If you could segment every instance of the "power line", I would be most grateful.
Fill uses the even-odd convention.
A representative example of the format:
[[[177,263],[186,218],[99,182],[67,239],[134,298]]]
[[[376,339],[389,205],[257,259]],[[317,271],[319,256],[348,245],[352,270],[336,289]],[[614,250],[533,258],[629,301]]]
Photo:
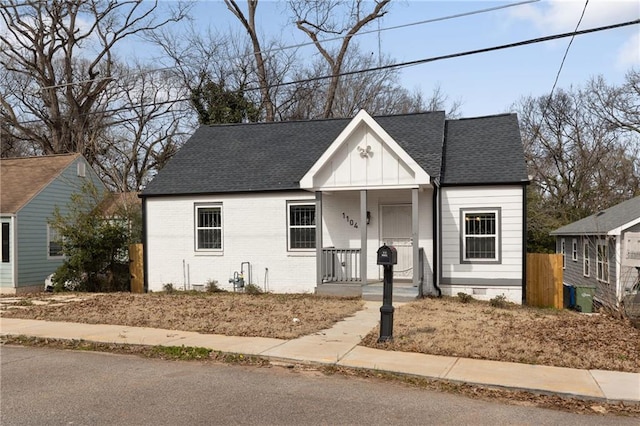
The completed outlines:
[[[385,28],[380,28],[373,30],[358,32],[351,37],[360,36],[387,31],[449,20],[496,11],[499,10],[538,2],[541,0],[525,0],[525,1],[471,11],[425,20],[403,24]],[[223,59],[229,61],[253,56],[256,54],[268,54],[303,47],[315,45],[315,42],[307,42],[254,52],[244,55],[228,57]],[[110,79],[115,79],[112,77],[104,77],[74,82],[40,87],[39,90],[60,88]],[[141,71],[134,73],[127,73],[125,77],[137,76],[154,72],[167,71],[179,68],[179,66],[172,66]],[[319,40],[320,43],[341,40],[348,36],[336,36],[338,37],[327,38]]]
[[[574,31],[536,38],[485,48],[466,51],[416,60],[398,63],[352,71],[346,71],[335,75],[339,77],[354,75],[391,69],[410,67],[443,60],[473,55],[507,49],[535,44],[548,41],[604,31],[640,24],[640,19],[627,21],[610,25],[592,28],[578,31]],[[329,79],[335,76],[332,74],[286,82],[270,84],[267,88],[273,88]],[[86,113],[86,115],[97,113],[116,113],[122,111],[130,110],[140,107],[138,106],[129,107]],[[163,105],[185,101],[189,101],[191,98],[179,98],[177,99],[153,103],[155,105]],[[255,91],[260,90],[260,87],[244,88],[244,91]],[[38,122],[41,120],[30,120],[19,123],[24,124]]]
[[[388,27],[380,29],[359,32],[353,35],[352,37],[360,36],[375,33],[380,33],[386,31],[405,28],[412,26],[420,25],[465,17],[494,11],[527,4],[539,2],[541,0],[527,0],[516,3],[512,3],[504,5],[481,9],[469,12],[465,12],[441,17]],[[307,42],[258,52],[259,53],[269,53],[307,46],[315,45],[315,42]],[[320,43],[342,40],[348,36],[338,36],[331,38],[327,38],[319,40]],[[252,53],[246,56],[252,56],[255,54]]]
[[[505,44],[491,47],[432,57],[423,59],[358,70],[339,73],[335,76],[344,76],[390,69],[409,67],[442,60],[484,53],[549,41],[562,38],[570,37],[619,28],[627,26],[639,24],[640,19],[620,23],[583,30],[564,33],[548,36],[525,40],[513,43]],[[325,76],[315,77],[307,79],[275,84],[268,87],[277,87],[333,78],[334,74]],[[257,87],[244,90],[258,90],[261,88]]]
[[[575,36],[572,36],[565,51],[562,59],[557,73],[551,90],[549,96],[549,103],[551,98],[556,87],[558,81],[566,59],[569,51],[574,40]],[[586,11],[589,1],[590,0],[586,0],[580,17],[578,21],[574,31],[577,31],[582,21]],[[546,110],[546,106],[543,112],[542,117],[544,117]]]

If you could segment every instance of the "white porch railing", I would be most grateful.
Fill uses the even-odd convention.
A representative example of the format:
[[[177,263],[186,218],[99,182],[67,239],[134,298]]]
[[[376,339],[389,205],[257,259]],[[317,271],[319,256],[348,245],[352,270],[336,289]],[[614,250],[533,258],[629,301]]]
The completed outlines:
[[[356,249],[323,248],[321,253],[322,279],[322,283],[341,282],[362,282],[360,274],[361,250]]]

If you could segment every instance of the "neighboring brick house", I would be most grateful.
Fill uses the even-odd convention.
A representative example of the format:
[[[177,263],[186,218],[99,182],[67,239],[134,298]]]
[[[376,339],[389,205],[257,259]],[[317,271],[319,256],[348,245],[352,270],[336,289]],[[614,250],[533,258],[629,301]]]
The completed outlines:
[[[381,279],[381,267],[376,264],[376,251],[383,243],[397,247],[398,263],[394,268],[395,279],[413,282],[417,294],[466,292],[484,300],[502,294],[518,304],[522,299],[525,271],[525,188],[528,182],[517,117],[513,114],[450,120],[441,112],[372,117],[362,110],[354,118],[209,126],[201,126],[142,193],[144,229],[146,289],[156,291],[168,283],[186,287],[213,279],[224,285],[242,267],[247,275],[244,279],[275,292],[306,292],[331,293],[334,288],[347,288],[355,294],[362,294],[362,286]]]
[[[34,157],[12,158],[0,160],[0,213],[2,248],[0,267],[0,293],[7,293],[11,294],[42,290],[46,277],[53,273],[62,263],[64,258],[57,233],[48,223],[56,207],[64,213],[71,199],[71,195],[80,191],[83,184],[89,181],[100,188],[104,188],[100,179],[81,154],[65,154]]]
[[[640,251],[636,256],[633,247],[640,239],[640,197],[636,197],[551,232],[556,238],[556,252],[564,255],[564,283],[568,285],[595,286],[596,290],[594,299],[601,304],[615,307],[633,288],[637,283],[640,264]]]

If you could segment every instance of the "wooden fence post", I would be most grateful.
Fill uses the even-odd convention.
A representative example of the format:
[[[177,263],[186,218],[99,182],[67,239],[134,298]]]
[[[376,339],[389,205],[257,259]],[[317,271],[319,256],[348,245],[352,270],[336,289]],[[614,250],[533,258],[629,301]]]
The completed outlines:
[[[529,253],[527,256],[527,277],[526,298],[528,306],[545,307],[552,307],[559,309],[563,309],[563,283],[562,254],[539,254]]]
[[[143,244],[131,244],[129,247],[129,269],[131,281],[131,293],[144,293],[144,275]]]

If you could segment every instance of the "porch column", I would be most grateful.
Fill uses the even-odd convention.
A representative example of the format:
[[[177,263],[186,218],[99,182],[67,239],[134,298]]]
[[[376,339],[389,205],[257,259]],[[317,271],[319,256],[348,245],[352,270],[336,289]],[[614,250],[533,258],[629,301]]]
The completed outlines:
[[[363,285],[367,285],[367,215],[367,190],[360,190],[360,228],[361,232],[360,271],[360,275]]]
[[[316,259],[317,281],[317,285],[321,285],[323,276],[323,262],[322,255],[323,239],[322,237],[323,233],[322,222],[323,224],[322,215],[322,191],[316,191],[315,193],[316,203],[315,201],[316,213],[315,217],[316,227],[315,233],[316,247]]]
[[[419,204],[418,189],[412,189],[412,240],[413,262],[413,286],[418,288],[420,273],[418,269],[420,265],[419,252]],[[421,292],[419,288],[419,295]]]

